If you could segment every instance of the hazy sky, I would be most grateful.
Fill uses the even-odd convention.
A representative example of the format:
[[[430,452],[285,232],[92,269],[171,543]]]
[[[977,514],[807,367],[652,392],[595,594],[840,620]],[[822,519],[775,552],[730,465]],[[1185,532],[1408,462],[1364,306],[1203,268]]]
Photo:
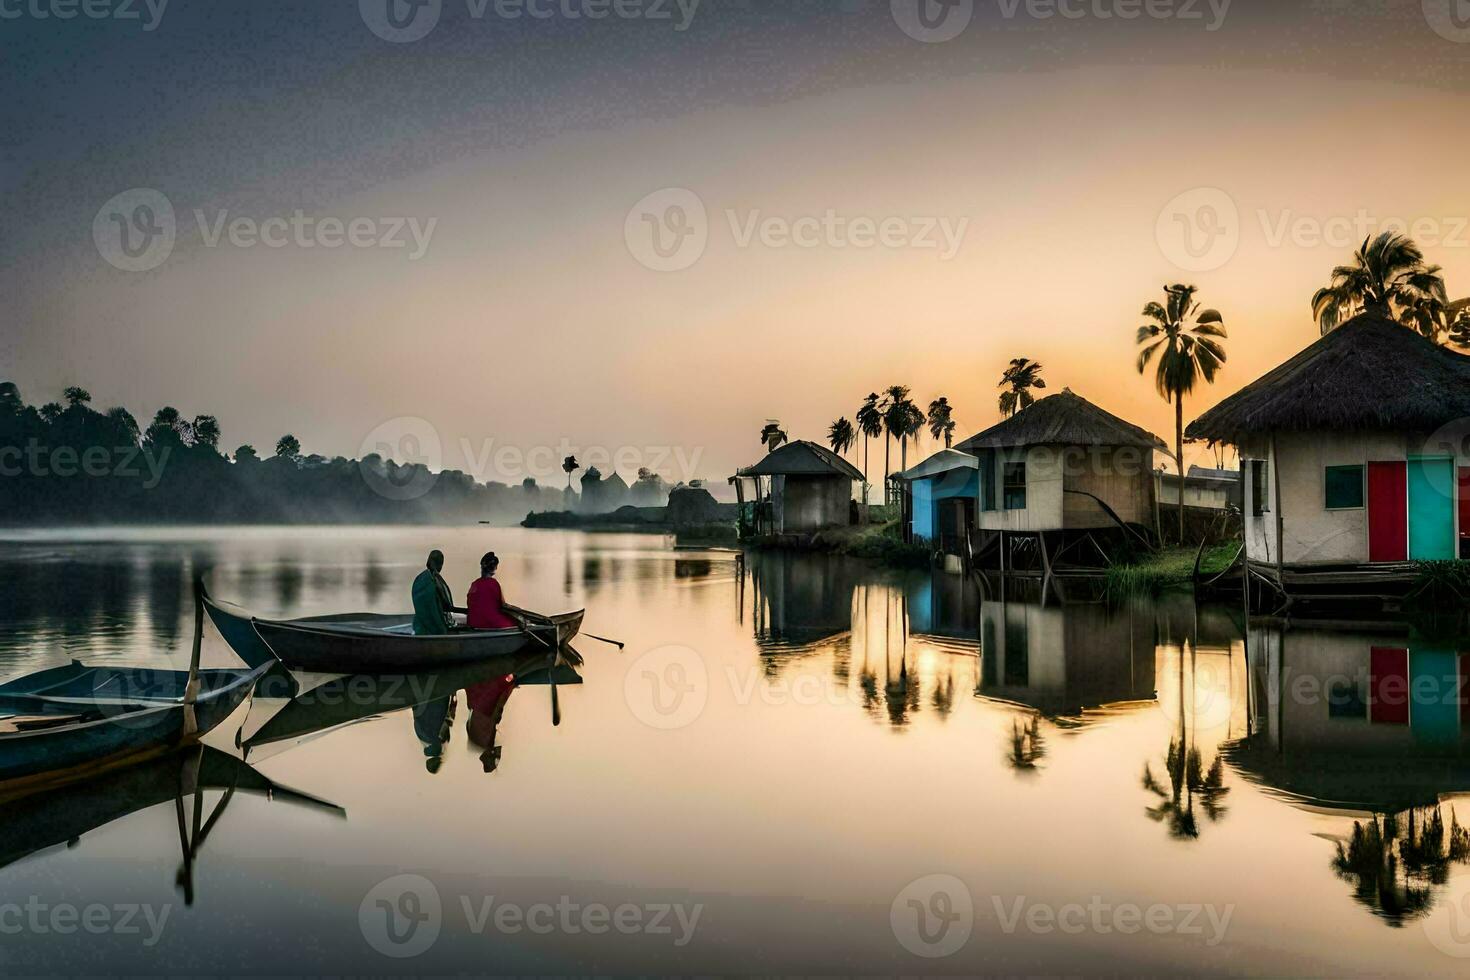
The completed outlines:
[[[757,433],[768,416],[796,437],[819,439],[870,390],[904,382],[923,403],[942,393],[956,406],[961,438],[996,421],[996,380],[1011,356],[1042,360],[1052,390],[1066,386],[1169,438],[1173,415],[1133,367],[1137,311],[1169,281],[1193,281],[1228,320],[1231,361],[1221,380],[1187,406],[1191,417],[1315,338],[1307,299],[1362,236],[1392,218],[1408,220],[1457,295],[1470,294],[1466,119],[1470,106],[1470,22],[1450,19],[1451,1],[964,0],[928,34],[914,26],[911,0],[761,2],[629,0],[601,21],[566,15],[599,9],[598,0],[460,0],[399,9],[419,40],[385,40],[384,0],[178,0],[128,4],[140,19],[50,17],[52,0],[0,0],[3,235],[1,371],[38,404],[73,382],[144,417],[163,404],[220,417],[226,449],[295,432],[309,451],[357,456],[367,443],[439,440],[442,464],[512,481],[528,464],[497,449],[540,450],[530,464],[543,477],[564,449],[623,448],[622,470],[655,464],[670,478],[721,478],[759,456]]]

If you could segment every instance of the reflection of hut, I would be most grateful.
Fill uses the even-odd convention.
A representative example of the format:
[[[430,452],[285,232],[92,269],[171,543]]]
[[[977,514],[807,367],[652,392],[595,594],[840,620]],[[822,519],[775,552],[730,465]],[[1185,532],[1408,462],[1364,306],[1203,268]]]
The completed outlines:
[[[1250,634],[1252,734],[1229,753],[1232,764],[1265,784],[1336,808],[1389,811],[1434,804],[1443,793],[1470,791],[1470,773],[1463,756],[1470,747],[1470,706],[1461,702],[1459,693],[1470,678],[1470,654],[1459,653],[1455,646],[1414,640],[1405,636],[1253,624]]]
[[[755,465],[740,470],[732,480],[744,512],[748,482],[753,488],[756,506],[751,531],[758,535],[806,534],[826,528],[849,525],[854,506],[853,483],[862,480],[862,473],[841,457],[824,447],[808,441],[795,441],[780,446]]]
[[[980,695],[1025,704],[1052,715],[1071,715],[1106,704],[1150,700],[1155,698],[1155,619],[1131,607],[1113,611],[1101,605],[1074,605],[1047,608],[1034,604],[1014,602],[985,602],[981,610],[981,658]]]
[[[1188,429],[1189,437],[1237,446],[1243,461],[1247,558],[1259,572],[1280,576],[1282,585],[1350,585],[1412,576],[1410,561],[1470,557],[1470,453],[1461,430],[1444,431],[1470,417],[1470,359],[1429,341],[1378,312],[1369,311],[1348,322],[1198,418]]]
[[[853,597],[855,582],[853,564],[835,556],[773,550],[751,552],[746,559],[753,590],[752,620],[756,638],[762,649],[785,649],[815,645],[851,630]]]
[[[957,449],[978,459],[977,552],[994,552],[1002,568],[1010,567],[1009,544],[1017,535],[1029,536],[1039,543],[1043,563],[1048,567],[1068,549],[1121,530],[1124,525],[1153,525],[1155,512],[1153,454],[1164,443],[1156,436],[1109,413],[1069,390],[1041,399],[1006,420],[957,445]],[[1080,560],[1087,557],[1085,549],[1072,552]]]

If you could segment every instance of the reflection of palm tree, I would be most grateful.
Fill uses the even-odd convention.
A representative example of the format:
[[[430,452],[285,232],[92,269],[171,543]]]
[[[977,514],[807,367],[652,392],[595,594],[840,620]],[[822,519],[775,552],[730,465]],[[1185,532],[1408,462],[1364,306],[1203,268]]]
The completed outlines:
[[[1040,729],[1040,713],[1033,713],[1025,724],[1018,720],[1013,721],[1008,760],[1013,768],[1019,771],[1035,771],[1038,761],[1046,755],[1045,741]]]
[[[1221,801],[1228,790],[1223,784],[1223,762],[1217,756],[1207,772],[1203,766],[1202,757],[1197,748],[1186,748],[1180,739],[1171,739],[1166,756],[1166,770],[1170,784],[1168,789],[1159,784],[1146,762],[1141,785],[1161,799],[1156,806],[1146,808],[1145,813],[1156,822],[1168,821],[1171,836],[1181,839],[1196,839],[1199,835],[1199,826],[1194,807],[1196,795],[1210,822],[1219,822],[1227,812]]]
[[[1046,383],[1041,377],[1042,365],[1027,358],[1013,358],[1003,374],[999,387],[1004,389],[999,397],[999,408],[1002,415],[1008,417],[1033,404],[1035,399],[1031,389],[1046,389]]]
[[[1410,809],[1401,816],[1391,813],[1373,816],[1367,827],[1355,820],[1352,835],[1345,846],[1340,841],[1331,867],[1340,878],[1354,885],[1354,898],[1394,927],[1427,914],[1433,906],[1434,886],[1446,884],[1451,863],[1470,863],[1470,832],[1459,825],[1453,808],[1450,826],[1446,829],[1439,806],[1420,810]]]

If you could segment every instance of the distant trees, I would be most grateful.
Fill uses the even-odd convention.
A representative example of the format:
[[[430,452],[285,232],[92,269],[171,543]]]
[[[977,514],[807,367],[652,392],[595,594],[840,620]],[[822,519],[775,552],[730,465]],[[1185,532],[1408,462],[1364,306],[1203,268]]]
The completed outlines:
[[[1032,391],[1045,389],[1047,385],[1041,374],[1044,369],[1041,364],[1024,357],[1012,359],[1004,372],[998,387],[1003,389],[998,400],[998,407],[1003,417],[1011,417],[1018,411],[1028,407],[1036,401]]]
[[[571,486],[572,474],[581,467],[575,455],[569,455],[564,458],[561,468],[567,476],[567,490],[571,491]]]
[[[295,461],[299,460],[301,453],[301,445],[298,439],[293,435],[288,433],[278,440],[275,447],[275,457]]]
[[[41,409],[27,405],[14,382],[0,382],[0,524],[50,524],[222,522],[249,523],[327,522],[417,523],[482,519],[518,521],[526,515],[532,496],[524,487],[477,482],[471,475],[451,470],[433,474],[420,464],[400,465],[372,454],[360,461],[303,454],[299,440],[289,435],[278,441],[276,458],[265,460],[247,443],[234,450],[234,465],[217,449],[222,428],[216,416],[201,414],[188,421],[172,405],[159,410],[142,433],[134,416],[122,406],[95,412],[87,390],[73,385],[63,396],[64,403],[50,402]],[[397,490],[415,488],[406,500]]]

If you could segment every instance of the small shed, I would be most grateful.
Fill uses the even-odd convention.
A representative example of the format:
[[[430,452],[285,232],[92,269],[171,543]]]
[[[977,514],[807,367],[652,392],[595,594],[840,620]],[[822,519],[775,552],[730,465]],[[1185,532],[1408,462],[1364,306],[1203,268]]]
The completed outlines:
[[[953,449],[944,449],[901,474],[901,478],[909,484],[910,510],[910,539],[917,542],[931,542],[944,554],[967,555],[970,535],[974,528],[979,497],[979,459],[972,454]]]
[[[862,481],[862,473],[840,456],[825,447],[809,441],[800,440],[780,445],[757,464],[740,470],[732,481],[743,506],[747,480],[753,485],[755,503],[753,529],[756,534],[802,534],[851,523],[854,502],[853,483]]]
[[[1366,574],[1369,580],[1407,562],[1470,558],[1470,358],[1434,343],[1375,309],[1353,318],[1199,417],[1187,430],[1188,437],[1237,446],[1242,458],[1246,557],[1256,567],[1274,572],[1284,586],[1296,575],[1324,582],[1323,576]]]

